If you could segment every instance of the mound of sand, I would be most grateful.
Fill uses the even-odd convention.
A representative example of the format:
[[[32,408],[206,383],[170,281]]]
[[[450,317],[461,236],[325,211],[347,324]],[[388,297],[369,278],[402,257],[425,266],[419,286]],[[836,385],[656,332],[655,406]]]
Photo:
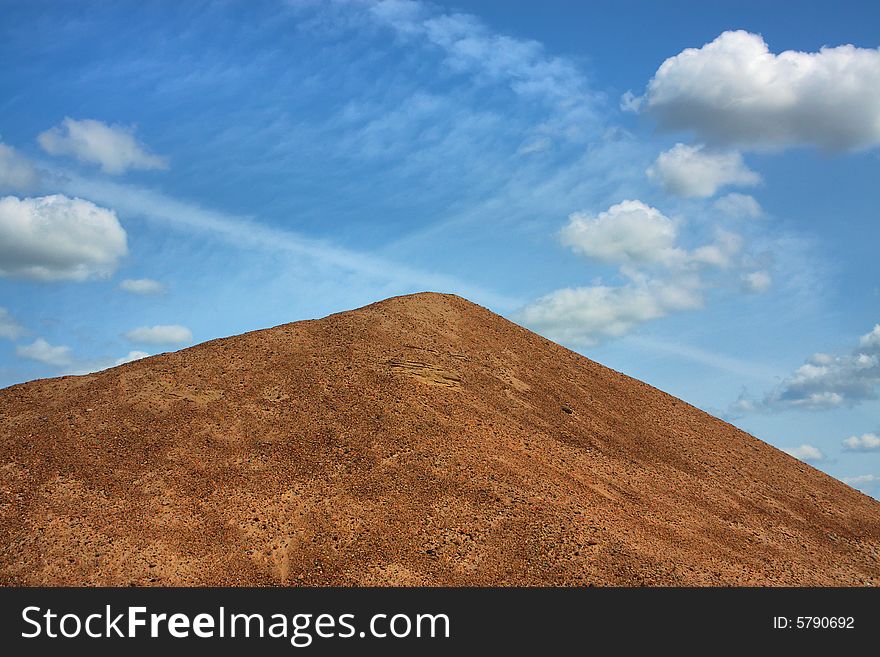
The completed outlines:
[[[880,504],[757,439],[673,397],[565,349],[459,297],[421,294],[391,299],[353,311],[214,341],[85,376],[37,381],[0,390],[0,583],[10,585],[835,585],[880,584]]]

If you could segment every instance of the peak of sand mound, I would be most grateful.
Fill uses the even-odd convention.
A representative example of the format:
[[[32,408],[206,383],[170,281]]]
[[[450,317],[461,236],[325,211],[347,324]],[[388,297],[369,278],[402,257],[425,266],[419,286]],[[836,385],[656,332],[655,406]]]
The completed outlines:
[[[835,585],[880,584],[880,504],[753,437],[673,397],[565,349],[463,299],[449,295],[421,294],[391,299],[352,311],[213,341],[86,376],[37,381],[0,390],[0,583],[16,585],[300,585],[703,585],[710,584]]]

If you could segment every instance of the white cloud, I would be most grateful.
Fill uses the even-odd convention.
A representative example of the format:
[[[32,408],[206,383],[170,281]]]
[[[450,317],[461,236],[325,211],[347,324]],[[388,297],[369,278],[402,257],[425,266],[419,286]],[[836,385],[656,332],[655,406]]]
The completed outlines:
[[[685,253],[676,247],[677,231],[675,223],[656,209],[636,200],[626,200],[595,216],[576,212],[569,217],[569,222],[561,231],[561,241],[578,253],[604,262],[635,263],[668,263],[684,261]]]
[[[99,165],[104,172],[116,175],[121,174],[130,169],[167,169],[167,160],[149,152],[144,145],[138,142],[134,136],[134,128],[117,124],[109,125],[99,121],[87,119],[81,120],[65,118],[60,125],[41,133],[38,137],[39,144],[48,153],[55,156],[66,155],[73,156],[80,161]]]
[[[137,350],[132,350],[126,355],[114,361],[114,366],[117,366],[145,358],[150,356],[150,354],[146,352]]]
[[[870,332],[860,337],[859,343],[861,347],[869,349],[876,349],[880,350],[880,324],[876,324]]]
[[[756,219],[763,216],[763,209],[755,198],[750,195],[738,193],[729,193],[719,198],[713,203],[713,207],[724,215],[734,218],[741,218]]]
[[[0,307],[0,338],[4,338],[14,340],[24,333],[24,329],[10,314],[7,309]]]
[[[871,332],[861,337],[857,348],[847,355],[815,354],[783,381],[779,387],[766,396],[763,404],[770,408],[797,407],[816,410],[856,404],[877,397],[877,388],[880,384],[880,342],[875,338],[879,332],[876,326]]]
[[[749,397],[747,391],[743,389],[738,398],[725,409],[718,413],[718,416],[729,421],[739,419],[746,415],[762,410],[760,403]]]
[[[91,374],[148,357],[152,355],[146,352],[137,350],[133,350],[124,356],[115,359],[109,358],[86,360],[79,360],[71,359],[70,366],[64,370],[64,374],[77,376]]]
[[[595,344],[604,338],[622,336],[639,324],[668,315],[672,312],[700,308],[703,303],[701,274],[706,267],[727,268],[742,245],[740,236],[721,230],[716,231],[716,242],[689,251],[678,246],[678,224],[658,210],[637,200],[626,200],[595,216],[584,213],[573,213],[560,234],[561,242],[577,253],[598,261],[619,265],[620,274],[629,281],[619,286],[598,285],[557,290],[529,304],[517,315],[522,323],[557,341],[586,345]]]
[[[141,327],[133,329],[124,334],[124,337],[131,342],[137,343],[163,345],[178,344],[182,344],[191,342],[193,338],[191,331],[186,327],[179,325],[156,325],[151,327]]]
[[[836,151],[869,148],[880,144],[880,49],[859,48],[849,45],[822,48],[812,53],[792,51],[772,54],[761,36],[743,31],[727,31],[703,47],[686,49],[661,65],[650,82],[641,106],[643,111],[655,117],[663,129],[692,130],[702,142],[760,149],[801,145],[815,145],[825,150]]]
[[[817,447],[807,444],[803,444],[797,447],[783,449],[783,451],[800,460],[808,463],[812,463],[824,461],[826,457]]]
[[[40,181],[40,175],[37,169],[31,164],[29,160],[20,154],[13,148],[0,142],[0,191],[17,191],[26,192],[36,188]]]
[[[866,433],[860,436],[853,435],[843,441],[843,447],[845,451],[863,452],[876,451],[880,451],[880,437],[873,433]]]
[[[678,196],[707,198],[714,195],[719,188],[727,186],[752,186],[761,183],[761,177],[746,166],[740,153],[736,151],[716,151],[708,149],[703,144],[689,145],[678,143],[673,148],[660,154],[653,165],[646,170],[648,177],[660,183],[667,192]]]
[[[716,243],[701,246],[690,252],[678,245],[678,225],[657,209],[637,200],[625,200],[594,216],[586,213],[574,213],[569,216],[569,221],[560,234],[561,242],[577,253],[602,262],[624,265],[657,265],[667,268],[675,268],[696,265],[707,265],[717,267],[730,266],[732,257],[741,249],[742,241],[738,235],[722,230],[716,231]]]
[[[587,287],[561,289],[538,299],[520,312],[518,320],[548,337],[559,342],[583,345],[593,345],[605,338],[621,336],[640,323],[659,318],[675,311],[699,308],[702,304],[702,297],[698,287],[694,284],[653,281],[648,281],[616,287],[598,285]]]
[[[749,292],[754,293],[763,293],[770,289],[772,285],[772,277],[767,271],[761,270],[756,271],[743,274],[741,278],[744,289]]]
[[[880,481],[880,477],[872,474],[865,475],[860,475],[847,477],[843,477],[841,481],[855,488],[862,489],[873,489],[876,484]]]
[[[64,279],[81,281],[90,278],[106,276],[114,271],[119,258],[127,254],[127,237],[114,212],[84,200],[60,195],[20,199],[11,195],[0,199],[0,276],[12,276],[42,280]]]
[[[739,235],[722,229],[716,229],[715,243],[702,246],[695,249],[689,256],[688,260],[693,263],[708,265],[721,268],[730,267],[733,263],[733,257],[738,254],[742,247],[743,241]]]
[[[70,352],[70,348],[66,346],[52,346],[47,341],[42,338],[37,338],[34,342],[29,345],[21,345],[15,348],[18,356],[50,365],[59,366],[59,367],[69,365],[73,362]]]
[[[154,295],[163,293],[166,289],[165,285],[158,281],[152,279],[144,278],[142,279],[125,279],[120,282],[119,287],[123,290],[134,294],[143,295]]]

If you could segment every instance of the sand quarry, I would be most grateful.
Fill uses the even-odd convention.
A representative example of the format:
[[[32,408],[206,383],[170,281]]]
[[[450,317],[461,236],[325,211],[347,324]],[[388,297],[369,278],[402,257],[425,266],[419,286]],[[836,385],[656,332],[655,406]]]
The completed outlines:
[[[217,340],[88,375],[35,381],[0,390],[0,585],[404,585],[551,586],[782,585],[880,585],[880,503],[726,423],[648,385],[597,364],[457,296],[428,293],[386,300],[357,310]]]

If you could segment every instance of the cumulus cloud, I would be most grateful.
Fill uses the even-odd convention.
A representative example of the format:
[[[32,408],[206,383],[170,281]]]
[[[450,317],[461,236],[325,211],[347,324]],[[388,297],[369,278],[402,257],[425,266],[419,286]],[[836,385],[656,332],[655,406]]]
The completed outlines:
[[[859,343],[862,348],[873,350],[880,350],[880,324],[876,324],[870,332],[860,337]]]
[[[641,110],[655,117],[662,129],[691,130],[702,142],[760,149],[813,144],[829,152],[869,148],[880,144],[880,49],[859,48],[849,45],[822,48],[817,52],[786,51],[779,54],[772,54],[761,36],[743,31],[727,31],[701,48],[690,48],[666,60],[655,73],[640,104]]]
[[[133,329],[124,334],[124,337],[131,342],[137,343],[163,345],[182,344],[192,342],[192,333],[188,328],[180,325],[156,325],[151,327],[141,327]]]
[[[20,154],[13,148],[0,142],[0,191],[12,191],[25,192],[33,190],[39,185],[40,179],[39,171],[31,164],[29,160]]]
[[[662,317],[674,311],[698,308],[702,305],[702,297],[698,285],[650,280],[616,287],[601,285],[557,290],[533,302],[520,313],[518,319],[524,324],[559,342],[591,346],[608,337],[618,337],[625,334],[638,324]]]
[[[34,342],[28,345],[21,345],[16,348],[16,354],[21,357],[40,362],[46,364],[60,367],[70,365],[73,361],[69,347],[65,346],[53,346],[42,338],[37,338]]]
[[[722,230],[717,230],[715,242],[689,250],[678,244],[678,224],[658,210],[638,200],[626,200],[598,214],[574,213],[560,233],[561,242],[577,253],[596,261],[618,265],[620,274],[628,281],[622,285],[612,286],[602,284],[557,290],[538,299],[521,310],[517,319],[554,340],[582,345],[593,345],[605,338],[622,336],[639,324],[678,311],[700,308],[703,304],[701,272],[708,267],[727,268],[743,244],[739,236]]]
[[[38,135],[38,143],[49,154],[55,156],[72,156],[82,162],[99,165],[104,172],[115,175],[123,174],[130,169],[166,169],[168,165],[166,159],[151,153],[145,146],[136,140],[133,127],[116,124],[110,125],[92,119],[78,120],[66,118],[60,124]]]
[[[569,216],[569,222],[561,231],[561,241],[578,253],[605,262],[634,263],[648,263],[655,262],[667,263],[684,260],[684,252],[676,247],[677,229],[673,221],[665,216],[660,211],[637,200],[626,200],[595,216],[584,213],[575,213]]]
[[[823,409],[855,404],[877,397],[877,388],[880,383],[880,325],[876,325],[872,331],[860,338],[858,347],[848,354],[834,355],[823,353],[815,354],[783,381],[778,388],[766,396],[763,405],[773,408],[793,407],[811,409]]]
[[[155,295],[163,293],[166,289],[165,285],[158,281],[146,278],[140,279],[125,279],[121,281],[119,285],[120,289],[133,294],[142,295]]]
[[[12,195],[0,199],[0,276],[11,276],[43,280],[82,280],[110,275],[115,269],[119,258],[127,254],[127,237],[114,212],[84,200],[60,195],[21,199]]]
[[[843,447],[844,451],[863,452],[880,451],[880,437],[873,433],[866,433],[860,436],[853,435],[843,441]]]
[[[655,162],[646,172],[649,178],[660,183],[667,192],[678,196],[707,198],[713,196],[719,188],[727,186],[753,186],[761,183],[761,177],[746,166],[740,153],[736,151],[719,151],[707,149],[703,144],[689,145],[678,143],[673,148],[660,154]]]
[[[7,309],[0,307],[0,338],[2,338],[14,340],[24,333],[24,329],[10,314]]]
[[[763,216],[763,209],[756,199],[750,195],[738,193],[729,193],[719,198],[713,203],[713,207],[722,214],[728,217],[735,218],[741,218],[756,219]]]
[[[759,294],[768,291],[772,285],[772,277],[767,271],[761,270],[744,273],[741,277],[743,287],[747,292]]]
[[[690,252],[678,245],[679,234],[676,222],[664,215],[661,211],[638,200],[625,200],[594,216],[587,213],[573,213],[560,234],[561,241],[575,252],[597,261],[625,265],[657,265],[667,268],[672,268],[703,264],[714,266],[728,266],[731,258],[741,247],[741,239],[735,234],[721,230],[717,231],[715,243],[701,246]]]
[[[823,461],[827,458],[820,449],[814,446],[807,444],[803,444],[797,447],[783,449],[783,451],[800,460],[809,463],[814,463]]]

